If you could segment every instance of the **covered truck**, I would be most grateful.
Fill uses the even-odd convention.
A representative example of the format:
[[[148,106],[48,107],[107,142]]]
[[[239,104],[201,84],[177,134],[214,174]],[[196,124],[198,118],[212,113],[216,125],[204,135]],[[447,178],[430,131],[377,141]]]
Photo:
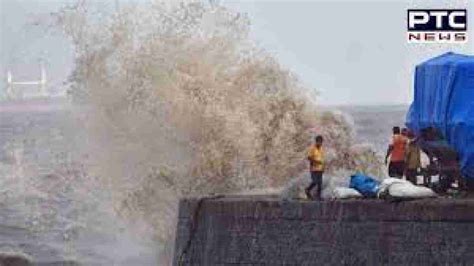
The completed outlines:
[[[445,142],[450,147],[457,152],[458,160],[462,175],[468,181],[474,181],[474,56],[463,55],[450,52],[431,59],[416,66],[414,89],[414,99],[411,105],[406,118],[407,127],[419,133],[428,128],[432,128],[439,132]]]

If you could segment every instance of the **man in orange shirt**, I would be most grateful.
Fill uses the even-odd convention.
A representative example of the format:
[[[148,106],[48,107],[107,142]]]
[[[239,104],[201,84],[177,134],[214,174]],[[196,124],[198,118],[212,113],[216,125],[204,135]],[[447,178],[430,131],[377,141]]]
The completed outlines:
[[[390,177],[395,177],[402,178],[404,173],[405,167],[405,151],[407,143],[407,138],[400,134],[400,128],[397,126],[393,128],[393,134],[391,142],[389,145],[385,159],[385,164],[387,164],[388,159],[390,156],[390,162],[388,168],[388,173]]]
[[[308,155],[307,159],[309,160],[310,164],[310,172],[312,181],[308,188],[305,189],[306,195],[309,199],[312,199],[311,190],[317,185],[317,194],[316,199],[321,200],[322,183],[322,179],[324,170],[324,152],[322,147],[323,141],[323,137],[319,135],[315,139],[315,144],[311,146]]]

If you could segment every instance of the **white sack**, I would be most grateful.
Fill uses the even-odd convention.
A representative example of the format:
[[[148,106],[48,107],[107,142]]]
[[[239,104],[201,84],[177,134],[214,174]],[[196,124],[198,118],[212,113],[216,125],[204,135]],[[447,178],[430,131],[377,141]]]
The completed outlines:
[[[386,178],[382,180],[379,186],[379,192],[378,190],[377,195],[379,198],[381,194],[382,195],[387,192],[388,188],[392,185],[396,183],[397,184],[403,184],[412,185],[412,183],[406,180],[401,179],[397,178]]]
[[[393,183],[393,184],[389,186],[388,191],[389,195],[395,198],[408,198],[412,199],[423,198],[435,197],[436,193],[434,192],[429,188],[422,186],[416,186],[408,182],[409,183]]]
[[[361,194],[356,190],[351,188],[343,187],[335,187],[333,190],[333,195],[335,199],[342,199],[359,198],[363,198],[363,195]]]

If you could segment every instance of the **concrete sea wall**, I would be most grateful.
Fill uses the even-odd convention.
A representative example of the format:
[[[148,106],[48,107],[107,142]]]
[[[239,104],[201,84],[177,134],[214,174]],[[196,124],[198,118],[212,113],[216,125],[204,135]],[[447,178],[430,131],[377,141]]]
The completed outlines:
[[[474,265],[474,200],[430,199],[395,203],[377,200],[326,201],[322,202],[298,201],[281,201],[277,197],[224,197],[201,199],[183,199],[180,203],[175,252],[174,265],[225,265],[229,264],[248,265]]]

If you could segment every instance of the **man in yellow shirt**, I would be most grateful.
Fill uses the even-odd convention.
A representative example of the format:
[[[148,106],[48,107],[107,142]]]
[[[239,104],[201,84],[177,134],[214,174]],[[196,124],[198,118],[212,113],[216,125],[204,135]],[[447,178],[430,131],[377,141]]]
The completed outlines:
[[[312,182],[309,186],[305,191],[308,198],[312,200],[311,191],[317,185],[317,195],[316,197],[319,201],[321,198],[322,184],[322,180],[324,169],[324,152],[322,147],[323,141],[323,137],[319,134],[315,139],[315,144],[311,146],[308,155],[307,159],[309,160],[310,164],[310,173]]]

